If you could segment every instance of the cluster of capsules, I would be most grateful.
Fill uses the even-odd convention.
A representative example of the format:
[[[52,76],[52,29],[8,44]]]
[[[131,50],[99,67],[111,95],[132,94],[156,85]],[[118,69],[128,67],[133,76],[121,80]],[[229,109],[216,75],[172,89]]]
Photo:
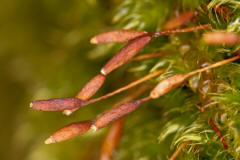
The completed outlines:
[[[162,27],[162,31],[153,33],[149,33],[144,31],[128,30],[114,30],[98,34],[89,41],[93,44],[110,43],[120,43],[127,42],[127,44],[110,59],[102,68],[99,74],[97,75],[88,82],[75,97],[65,98],[57,98],[45,100],[39,100],[33,101],[30,105],[30,109],[45,111],[63,111],[64,114],[69,115],[71,114],[81,107],[109,97],[133,87],[163,73],[166,70],[164,69],[151,73],[144,77],[138,80],[133,82],[128,85],[106,95],[94,99],[90,99],[100,88],[103,84],[108,74],[122,65],[130,61],[135,60],[135,61],[149,58],[153,58],[163,56],[168,53],[154,53],[148,54],[134,58],[134,56],[148,44],[153,38],[166,35],[189,32],[206,29],[210,30],[204,34],[202,40],[209,44],[219,45],[234,45],[240,41],[240,37],[236,34],[222,31],[211,31],[211,24],[207,24],[181,29],[178,28],[195,18],[197,12],[191,11],[186,11],[181,13],[176,17],[172,18]],[[104,127],[112,122],[114,122],[107,135],[105,140],[109,145],[103,145],[102,150],[102,157],[112,157],[112,152],[116,146],[119,138],[123,123],[123,116],[136,110],[142,103],[151,99],[156,99],[181,85],[190,77],[196,74],[218,67],[236,60],[240,58],[240,57],[237,53],[234,57],[220,61],[185,74],[178,74],[167,78],[159,82],[150,92],[148,96],[137,100],[132,100],[150,88],[148,87],[142,87],[135,93],[125,98],[119,103],[109,110],[97,116],[95,119],[73,123],[62,128],[53,133],[45,142],[47,144],[54,143],[69,139],[86,132],[91,128],[96,131],[97,130]],[[212,121],[210,122],[211,123],[216,132],[217,128]],[[183,146],[189,144],[186,141]]]

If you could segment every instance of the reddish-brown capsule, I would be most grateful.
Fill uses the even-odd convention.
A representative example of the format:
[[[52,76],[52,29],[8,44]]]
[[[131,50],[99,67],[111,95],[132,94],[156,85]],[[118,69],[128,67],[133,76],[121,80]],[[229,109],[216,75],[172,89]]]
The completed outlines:
[[[90,129],[91,123],[90,121],[84,121],[82,122],[78,122],[70,124],[58,130],[51,135],[45,142],[45,144],[48,144],[55,143],[69,139],[84,133],[88,131]]]
[[[125,119],[121,118],[119,119],[113,123],[108,132],[104,140],[101,151],[99,158],[99,160],[111,160],[112,158],[112,156],[117,146],[122,134],[122,132],[124,120]]]
[[[56,99],[40,100],[34,101],[30,104],[30,108],[34,109],[34,110],[51,111],[58,111],[62,110],[78,108],[86,104],[88,102],[79,99],[77,98],[54,98]]]
[[[156,87],[151,91],[150,96],[150,97],[154,99],[159,97],[165,94],[179,86],[189,77],[195,74],[203,72],[207,70],[215,68],[231,62],[236,60],[240,58],[240,56],[237,55],[237,56],[227,59],[220,61],[206,67],[198,69],[188,73],[184,74],[180,74],[169,77],[165,79],[158,83]]]
[[[155,99],[165,94],[179,86],[185,81],[188,76],[184,74],[178,74],[180,75],[175,75],[167,78],[158,83],[156,87],[151,91],[150,96],[151,98]]]
[[[100,74],[98,74],[98,75],[91,79],[81,90],[77,95],[76,98],[78,98],[82,100],[88,100],[90,98],[97,92],[104,82],[106,78],[104,75]],[[79,109],[77,108],[70,110],[64,110],[63,114],[68,115],[69,115],[76,111],[77,110]]]
[[[178,28],[187,23],[195,16],[197,12],[196,12],[189,10],[181,13],[176,17],[172,18],[169,20],[164,24],[162,29],[165,30],[170,30]]]
[[[144,37],[140,37],[136,39],[135,39],[130,42],[123,48],[113,56],[101,70],[101,72],[103,75],[107,75],[108,74],[112,71],[120,66],[125,63],[132,59],[132,57],[136,55],[139,51],[147,45],[152,38],[151,36],[146,36]]]
[[[147,33],[147,32],[132,30],[111,30],[113,31],[104,32],[97,35],[90,40],[90,43],[95,44],[105,43],[120,42],[128,42],[128,41],[140,36],[146,35]]]
[[[238,35],[234,33],[227,32],[221,31],[217,31],[213,32],[206,33],[203,35],[203,39],[206,43],[216,45],[225,45],[232,46],[239,42],[240,40],[240,39],[239,35]]]
[[[98,74],[98,75],[91,79],[81,90],[77,95],[76,97],[83,100],[88,100],[90,98],[97,92],[104,82],[106,78],[104,75],[100,74]]]
[[[215,68],[231,62],[236,60],[240,58],[240,56],[237,55],[237,56],[227,59],[220,61],[206,67],[198,69],[188,73],[184,74],[180,74],[169,77],[165,79],[158,83],[156,87],[151,91],[150,96],[150,97],[154,99],[159,97],[165,94],[179,86],[189,77],[195,74],[203,72],[207,70]]]
[[[138,100],[126,103],[121,104],[100,115],[96,118],[96,120],[93,124],[92,128],[96,130],[104,127],[113,121],[127,114],[132,112],[137,109],[139,105],[143,102],[142,99],[140,100]]]

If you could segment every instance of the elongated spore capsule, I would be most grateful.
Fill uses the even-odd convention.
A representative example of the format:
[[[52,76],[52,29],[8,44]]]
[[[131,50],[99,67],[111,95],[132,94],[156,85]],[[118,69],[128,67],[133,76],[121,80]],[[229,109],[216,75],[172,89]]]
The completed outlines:
[[[111,30],[113,31],[109,31],[101,33],[93,37],[90,41],[90,43],[94,44],[107,43],[119,42],[118,43],[124,42],[128,42],[128,41],[136,38],[137,37],[142,36],[147,34],[147,32],[132,30]]]
[[[100,74],[98,74],[98,75],[91,79],[81,90],[77,95],[76,98],[78,98],[82,100],[87,100],[93,96],[100,88],[103,84],[106,78],[104,75]],[[71,110],[65,110],[64,109],[63,114],[68,115],[69,115],[76,111],[77,110],[79,109],[77,108],[75,108]]]
[[[142,86],[144,87],[141,87],[133,93],[123,99],[119,102],[114,105],[114,108],[110,109],[112,110],[117,107],[128,102],[133,100],[133,99],[137,97],[143,93],[147,90],[148,90],[150,86],[146,85]],[[100,123],[101,123],[101,116],[103,121],[104,121],[104,116],[107,112],[111,111],[110,110],[108,111],[103,113],[98,116],[97,117],[95,121],[95,122]],[[143,102],[148,100],[150,98],[148,97],[147,98],[143,98],[143,99],[137,101],[141,101]],[[97,127],[93,125],[92,128],[95,130],[97,130]],[[97,122],[98,121],[100,122]]]
[[[178,28],[192,20],[194,16],[195,16],[197,12],[191,11],[193,10],[189,10],[181,13],[176,17],[170,19],[164,24],[162,29],[165,30],[170,30]]]
[[[62,110],[78,108],[86,104],[88,102],[79,99],[77,98],[53,98],[55,99],[41,100],[34,101],[30,104],[30,108],[35,109],[33,110],[50,111],[58,111]]]
[[[88,101],[88,103],[93,103],[98,101],[101,100],[105,99],[114,95],[123,91],[131,88],[143,82],[160,74],[164,72],[166,70],[164,69],[157,71],[153,73],[151,73],[144,77],[136,81],[131,83],[128,85],[117,90],[105,95],[101,97],[96,98]],[[83,93],[78,96],[78,98],[82,99],[81,98],[81,97],[86,98],[83,100],[86,100],[92,96],[93,95],[89,96],[85,96],[84,92],[84,88],[86,89],[86,92],[90,92],[87,89],[88,87],[86,86],[90,86],[92,82],[89,82],[89,85],[88,84],[86,85],[85,86],[80,93]],[[74,108],[76,109],[68,110],[64,110],[63,114],[68,115],[69,115],[76,111],[79,108]],[[96,81],[94,80],[92,81],[94,82]],[[92,92],[90,90],[91,94]],[[94,77],[93,79],[95,79]],[[140,88],[139,90],[141,90]]]
[[[84,121],[82,122],[78,122],[70,124],[54,132],[45,142],[45,144],[48,144],[55,143],[70,139],[74,137],[84,133],[88,131],[90,129],[91,123],[90,121]]]
[[[100,115],[96,118],[96,120],[93,124],[92,128],[96,130],[104,127],[113,121],[123,116],[136,110],[143,101],[146,101],[142,99],[141,99],[139,100],[138,100],[121,104]]]
[[[180,74],[169,77],[165,79],[158,83],[156,87],[151,91],[150,96],[150,97],[154,99],[159,97],[165,94],[179,86],[189,77],[195,74],[206,71],[207,70],[215,68],[231,62],[236,60],[240,58],[240,56],[238,55],[237,56],[227,59],[217,62],[209,66],[203,68],[197,69],[188,73],[184,74]],[[238,53],[238,51],[236,52]]]
[[[147,45],[152,38],[151,36],[146,36],[144,37],[140,37],[136,39],[135,39],[130,42],[123,48],[113,56],[101,70],[101,72],[103,75],[107,75],[108,74],[112,71],[120,66],[125,63],[132,59],[132,57],[136,55],[139,51]]]
[[[225,45],[232,46],[236,44],[240,41],[240,38],[238,34],[228,32],[220,31],[217,31],[213,32],[206,33],[203,35],[203,39],[206,43],[214,45]]]
[[[83,100],[88,100],[90,98],[97,92],[104,82],[106,78],[104,75],[100,74],[98,74],[98,75],[91,79],[81,90],[77,95],[76,97]]]
[[[122,118],[120,118],[112,124],[112,125],[109,129],[107,134],[104,140],[101,151],[99,158],[99,160],[111,160],[112,158],[112,156],[118,144],[122,134],[124,119]]]
[[[151,98],[155,99],[165,94],[181,85],[181,84],[189,77],[184,74],[178,74],[180,75],[175,75],[167,78],[158,83],[156,87],[151,91],[150,96]]]

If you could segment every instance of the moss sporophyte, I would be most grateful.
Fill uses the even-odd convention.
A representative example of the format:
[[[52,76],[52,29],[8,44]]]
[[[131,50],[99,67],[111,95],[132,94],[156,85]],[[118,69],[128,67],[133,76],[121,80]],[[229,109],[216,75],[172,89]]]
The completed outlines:
[[[145,76],[123,87],[100,97],[92,98],[104,83],[109,74],[121,66],[127,63],[136,63],[149,60],[149,61],[159,59],[163,57],[171,56],[171,50],[158,52],[153,52],[135,57],[139,52],[149,45],[151,41],[163,36],[174,36],[180,34],[182,35],[193,32],[200,35],[200,41],[206,46],[212,47],[210,45],[219,46],[232,47],[237,46],[240,40],[239,35],[233,31],[223,31],[219,29],[213,29],[215,26],[210,23],[181,28],[182,26],[187,25],[197,18],[202,13],[201,10],[187,10],[173,17],[162,26],[162,31],[156,32],[149,32],[130,29],[126,29],[112,30],[98,34],[89,41],[93,44],[118,43],[126,43],[126,45],[121,49],[111,58],[106,63],[100,70],[98,74],[89,81],[79,92],[75,97],[65,98],[57,98],[45,100],[39,100],[33,101],[30,105],[31,109],[45,111],[63,111],[64,114],[69,115],[76,111],[82,107],[110,97],[122,92],[128,90],[141,84],[141,86],[134,92],[130,94],[112,108],[97,116],[93,119],[80,122],[72,123],[54,132],[45,142],[46,144],[55,143],[66,140],[85,133],[90,130],[96,131],[114,122],[107,134],[103,143],[99,158],[103,160],[104,158],[111,159],[122,134],[122,129],[124,125],[124,116],[133,112],[140,107],[142,103],[152,100],[160,99],[177,88],[182,87],[194,88],[192,80],[195,76],[197,83],[199,82],[198,76],[218,67],[223,66],[239,59],[240,58],[238,48],[236,47],[233,54],[214,59],[211,64],[201,67],[193,68],[175,73],[169,72],[169,68],[174,68],[174,64],[169,61],[163,65],[158,64],[160,69],[152,70]],[[187,137],[181,139],[179,145],[170,157],[171,160],[175,159],[186,146],[193,150],[192,146],[197,147],[197,143],[201,138],[197,137],[192,134]],[[200,114],[209,114],[208,123],[219,137],[224,149],[227,150],[229,146],[222,133],[215,123],[210,114],[205,112],[205,107],[204,109],[194,102],[192,103],[200,109]],[[228,14],[229,10],[224,7],[215,6],[216,14],[221,15],[227,24],[233,14]],[[151,79],[155,80],[152,85],[145,83]],[[198,103],[207,101],[206,97],[200,99]],[[182,54],[183,63],[186,55]],[[189,133],[182,131],[183,135]],[[203,5],[202,10],[207,9]],[[194,92],[196,92],[198,85],[196,86]],[[175,128],[181,126],[179,123]],[[143,97],[147,92],[148,96]],[[198,60],[194,63],[200,63]],[[136,100],[138,96],[142,97]],[[158,84],[154,82],[159,81]],[[168,44],[170,47],[172,44]],[[181,64],[182,66],[186,64]]]

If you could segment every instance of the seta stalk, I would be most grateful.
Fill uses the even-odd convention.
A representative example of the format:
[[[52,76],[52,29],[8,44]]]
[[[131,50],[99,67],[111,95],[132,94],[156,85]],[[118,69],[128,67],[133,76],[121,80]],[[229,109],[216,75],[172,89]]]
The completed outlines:
[[[185,141],[187,142],[182,143],[171,156],[169,159],[170,160],[175,160],[179,154],[182,149],[191,142],[189,141]]]
[[[218,135],[221,141],[224,148],[224,149],[228,149],[228,146],[224,138],[223,137],[223,136],[218,128],[215,124],[211,118],[209,121],[209,123],[213,129]]]

